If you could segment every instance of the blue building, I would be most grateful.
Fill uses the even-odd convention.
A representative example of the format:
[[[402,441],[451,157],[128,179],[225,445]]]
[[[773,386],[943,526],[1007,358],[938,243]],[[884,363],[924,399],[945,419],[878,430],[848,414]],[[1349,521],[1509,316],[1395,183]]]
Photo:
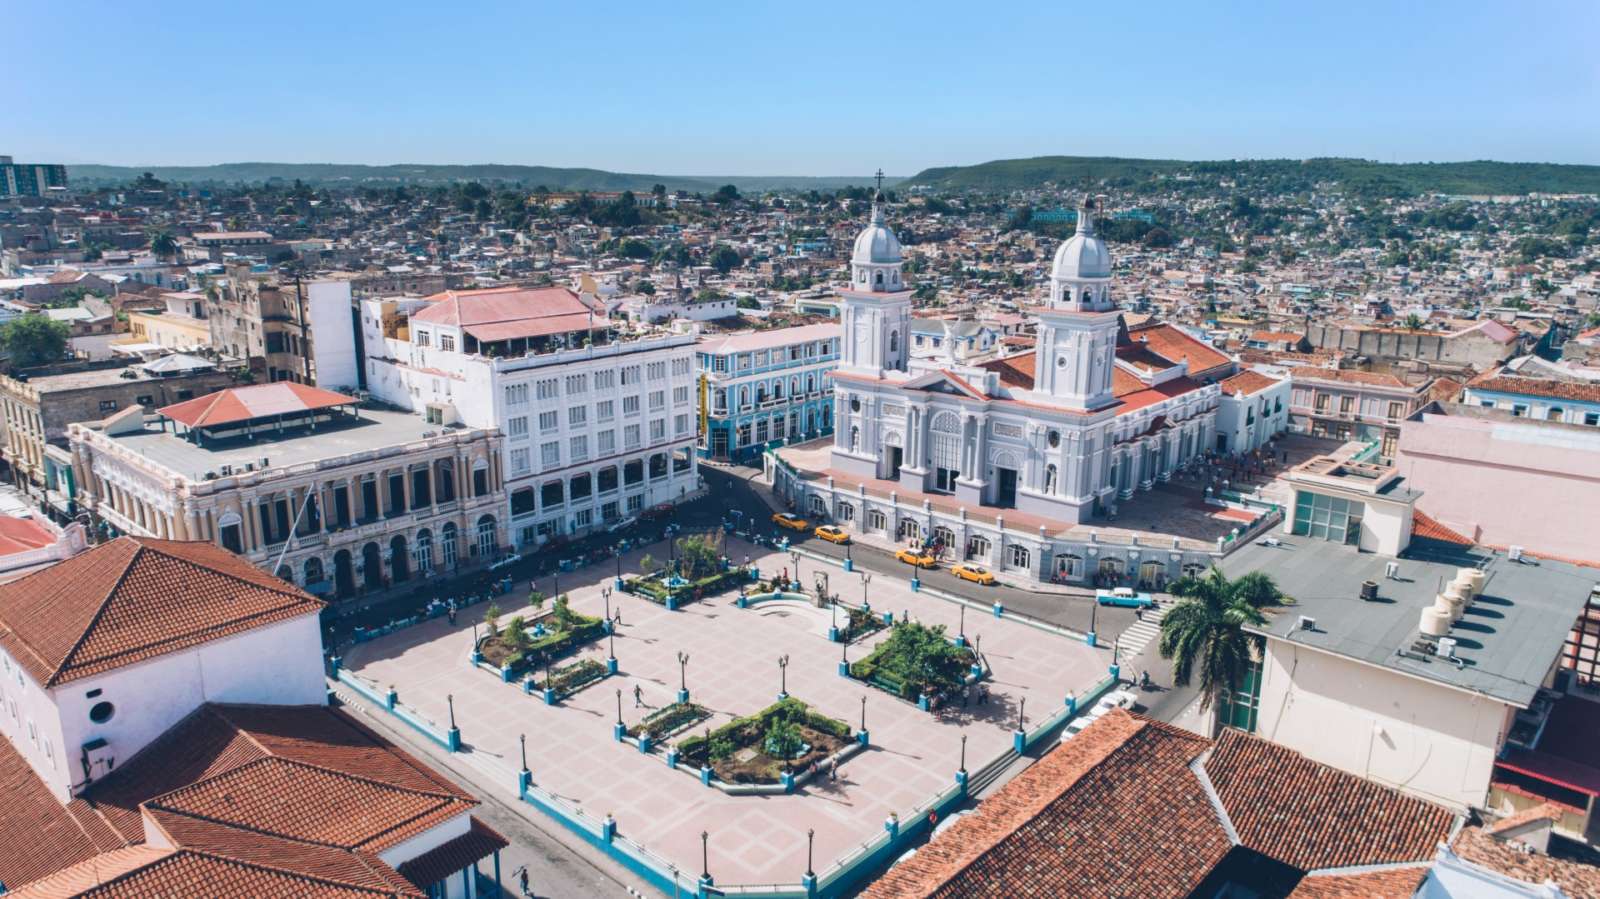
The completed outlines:
[[[700,440],[698,451],[702,458],[744,461],[756,459],[765,448],[832,435],[834,413],[831,374],[839,363],[841,327],[837,322],[703,338],[696,351],[700,390]]]
[[[1476,379],[1465,386],[1461,403],[1508,410],[1513,416],[1600,428],[1600,383],[1577,380],[1519,376],[1503,369],[1498,372]]]

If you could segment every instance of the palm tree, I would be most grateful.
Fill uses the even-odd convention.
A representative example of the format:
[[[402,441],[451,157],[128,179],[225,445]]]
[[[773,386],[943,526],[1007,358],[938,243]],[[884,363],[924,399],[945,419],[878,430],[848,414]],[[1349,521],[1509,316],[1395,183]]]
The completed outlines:
[[[1232,582],[1215,567],[1204,578],[1184,577],[1172,585],[1173,594],[1184,597],[1163,616],[1159,645],[1160,656],[1173,660],[1174,685],[1188,686],[1198,666],[1201,709],[1209,709],[1218,698],[1236,691],[1246,670],[1264,645],[1262,636],[1245,632],[1244,625],[1264,625],[1266,618],[1251,599],[1271,593],[1282,598],[1268,576],[1256,572]]]
[[[171,231],[164,229],[158,229],[150,232],[150,244],[153,254],[158,258],[170,258],[175,257],[178,251],[178,244]]]

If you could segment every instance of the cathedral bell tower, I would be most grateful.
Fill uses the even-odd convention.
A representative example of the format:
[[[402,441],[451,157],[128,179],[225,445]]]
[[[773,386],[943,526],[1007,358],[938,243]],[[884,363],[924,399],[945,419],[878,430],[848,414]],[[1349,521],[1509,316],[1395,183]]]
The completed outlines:
[[[1110,299],[1111,257],[1103,240],[1094,233],[1095,202],[1087,196],[1078,212],[1075,234],[1058,249],[1051,269],[1049,304],[1038,312],[1039,324],[1035,364],[1035,391],[1050,402],[1080,411],[1093,411],[1110,405],[1115,401],[1112,386],[1119,312]]]
[[[909,358],[910,320],[912,290],[903,283],[901,244],[885,223],[880,171],[869,223],[856,238],[852,252],[850,288],[840,291],[842,326],[842,352],[841,367],[880,374],[886,371],[904,371]]]

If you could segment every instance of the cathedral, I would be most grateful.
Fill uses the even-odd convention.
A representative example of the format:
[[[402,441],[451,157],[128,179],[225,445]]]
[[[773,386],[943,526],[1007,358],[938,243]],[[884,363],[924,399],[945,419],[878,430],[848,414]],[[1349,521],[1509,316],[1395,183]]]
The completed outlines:
[[[1112,297],[1111,254],[1095,229],[1095,203],[1087,199],[1078,213],[1076,231],[1055,253],[1044,304],[1024,310],[1034,321],[1034,348],[973,365],[958,362],[947,339],[943,356],[914,358],[909,349],[913,287],[903,280],[901,243],[886,222],[881,194],[853,247],[850,286],[841,292],[842,357],[833,377],[835,431],[826,471],[794,472],[788,491],[811,514],[896,540],[935,537],[964,557],[1035,578],[1084,579],[1084,560],[1074,547],[1050,538],[1103,515],[1114,515],[1118,503],[1165,480],[1212,446],[1222,392],[1217,382],[1238,370],[1234,360],[1169,324],[1149,323],[1128,327]],[[1038,523],[1016,539],[976,539],[961,536],[968,513]],[[886,494],[915,513],[885,515],[872,497]],[[834,487],[841,480],[857,485],[854,492]]]

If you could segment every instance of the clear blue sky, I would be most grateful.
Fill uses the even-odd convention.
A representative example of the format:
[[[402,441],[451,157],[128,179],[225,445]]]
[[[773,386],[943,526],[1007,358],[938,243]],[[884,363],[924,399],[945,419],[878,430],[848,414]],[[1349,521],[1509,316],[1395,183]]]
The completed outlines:
[[[24,160],[130,164],[201,164],[231,161],[543,164],[671,174],[910,174],[925,167],[1048,154],[1204,159],[1340,155],[1392,161],[1479,159],[1600,163],[1600,2],[1593,0],[1230,3],[1217,0],[1174,2],[792,2],[414,2],[87,2],[52,0],[8,4],[0,72],[8,103],[0,119],[0,151]]]

